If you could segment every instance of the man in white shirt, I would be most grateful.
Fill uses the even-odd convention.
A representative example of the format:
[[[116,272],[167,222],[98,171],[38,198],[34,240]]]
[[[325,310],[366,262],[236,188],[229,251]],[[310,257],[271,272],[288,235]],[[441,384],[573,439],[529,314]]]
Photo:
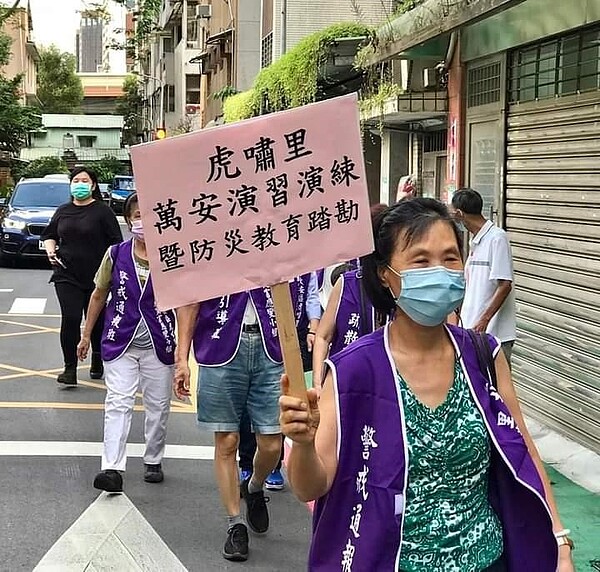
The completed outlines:
[[[452,209],[455,219],[464,225],[473,237],[470,252],[465,265],[466,291],[461,313],[463,326],[479,332],[487,332],[497,337],[502,343],[502,347],[509,363],[516,335],[516,316],[513,267],[511,249],[506,232],[482,216],[483,203],[481,195],[474,190],[468,188],[457,191],[452,197]]]

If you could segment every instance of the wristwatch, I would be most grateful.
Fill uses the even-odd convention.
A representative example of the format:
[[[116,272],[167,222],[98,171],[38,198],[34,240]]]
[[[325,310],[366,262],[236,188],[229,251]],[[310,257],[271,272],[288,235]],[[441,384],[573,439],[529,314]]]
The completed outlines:
[[[567,536],[561,536],[556,539],[559,547],[565,545],[569,546],[570,550],[574,550],[574,542]]]

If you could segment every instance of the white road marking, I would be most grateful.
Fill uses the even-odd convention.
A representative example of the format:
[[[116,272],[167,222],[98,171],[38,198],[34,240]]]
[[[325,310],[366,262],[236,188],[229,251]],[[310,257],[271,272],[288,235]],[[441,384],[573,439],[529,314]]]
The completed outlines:
[[[113,495],[102,493],[57,541],[35,567],[34,572],[68,571],[73,572],[117,570],[124,572],[188,572],[185,567],[125,494]]]
[[[43,314],[46,306],[47,298],[15,298],[11,308],[8,314]]]
[[[4,288],[0,289],[0,293],[11,293],[15,290],[13,289],[2,289]]]
[[[21,441],[0,441],[0,456],[19,456],[86,457],[100,457],[102,453],[102,443],[92,442]],[[214,447],[210,446],[166,445],[165,458],[188,460],[212,460],[214,456]],[[142,458],[146,445],[138,443],[129,443],[127,447],[127,457]]]

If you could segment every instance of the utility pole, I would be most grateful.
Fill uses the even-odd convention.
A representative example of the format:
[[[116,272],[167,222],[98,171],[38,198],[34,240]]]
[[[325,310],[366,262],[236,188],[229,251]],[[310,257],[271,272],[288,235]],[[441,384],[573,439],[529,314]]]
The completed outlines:
[[[285,54],[287,50],[287,0],[281,0],[281,39],[280,43],[281,49],[281,55]]]

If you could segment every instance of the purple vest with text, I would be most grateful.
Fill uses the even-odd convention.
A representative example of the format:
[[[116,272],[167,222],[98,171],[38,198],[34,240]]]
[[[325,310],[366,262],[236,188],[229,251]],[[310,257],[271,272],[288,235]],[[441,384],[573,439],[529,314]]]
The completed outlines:
[[[110,247],[110,256],[113,264],[111,288],[111,295],[106,308],[104,329],[101,347],[102,359],[107,362],[117,359],[127,350],[132,341],[141,319],[146,323],[157,358],[165,365],[174,364],[175,340],[175,317],[172,311],[162,312],[158,311],[155,304],[151,275],[142,287],[136,271],[133,253],[133,239]]]
[[[335,333],[332,339],[329,355],[333,356],[363,335],[374,332],[375,326],[375,311],[368,297],[363,293],[365,315],[363,316],[361,301],[361,279],[358,275],[359,270],[351,270],[343,274],[340,278],[342,282],[342,289],[339,303],[336,314]]]
[[[264,348],[269,359],[276,363],[282,363],[282,358],[273,303],[269,288],[258,288],[252,290],[201,302],[194,335],[194,354],[199,365],[208,367],[224,365],[231,361],[237,353],[241,336],[246,303],[251,299],[257,314]],[[310,275],[305,275],[290,282],[290,288],[296,323],[306,314],[305,307]]]
[[[337,472],[330,491],[316,503],[309,563],[309,571],[397,572],[397,561],[401,545],[409,462],[404,426],[403,411],[394,362],[389,352],[386,327],[362,338],[328,362],[337,388],[339,413],[339,448]],[[491,504],[501,520],[504,536],[504,554],[508,572],[557,572],[558,550],[541,479],[514,420],[498,393],[481,371],[475,349],[465,330],[449,326],[450,333],[476,405],[482,413],[491,440],[491,456],[489,492]],[[498,341],[490,336],[496,356],[498,349]]]

